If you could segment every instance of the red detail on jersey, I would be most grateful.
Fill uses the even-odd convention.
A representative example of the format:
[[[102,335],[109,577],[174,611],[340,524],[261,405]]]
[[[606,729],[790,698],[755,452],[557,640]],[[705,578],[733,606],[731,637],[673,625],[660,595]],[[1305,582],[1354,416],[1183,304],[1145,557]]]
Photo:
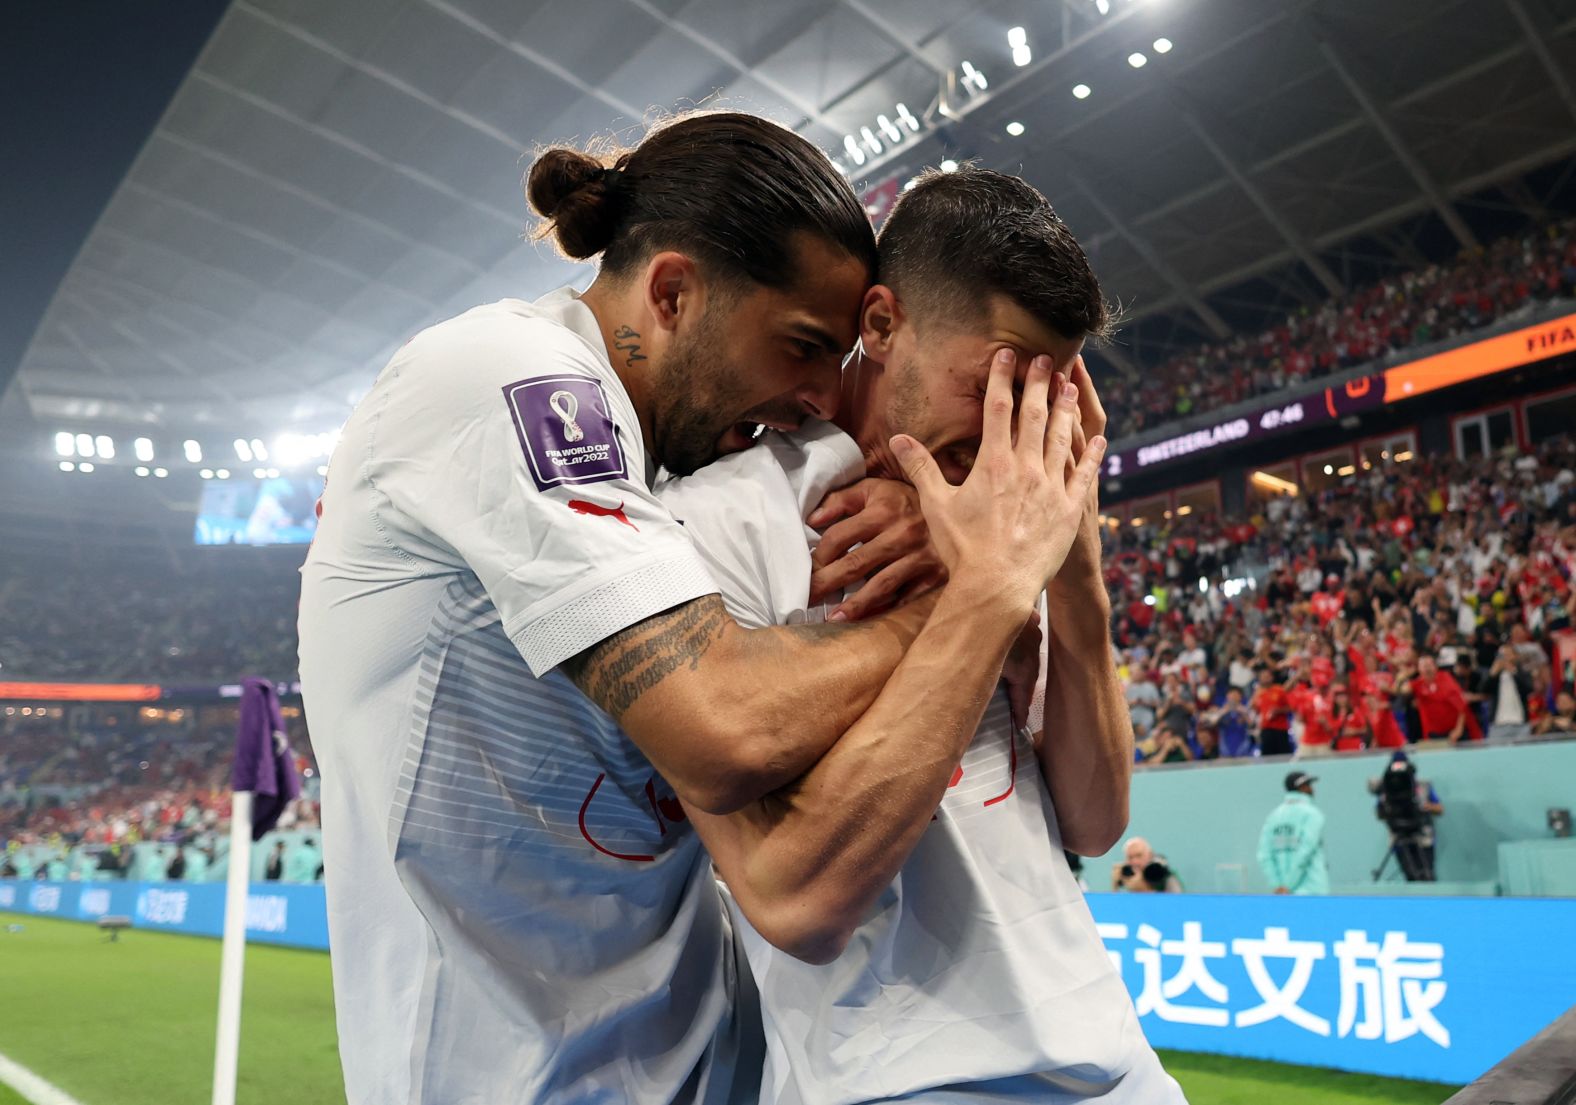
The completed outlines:
[[[639,533],[638,529],[628,518],[623,509],[624,505],[622,501],[615,507],[608,507],[582,500],[572,499],[567,501],[567,506],[573,511],[582,515],[611,518]]]
[[[983,806],[987,807],[1002,802],[1012,795],[1015,789],[1015,780],[1017,761],[1017,738],[1015,734],[1010,737],[1009,786],[1005,792],[993,798],[983,802]]]
[[[687,815],[678,799],[674,797],[665,797],[657,798],[658,806],[663,816],[676,823],[681,823],[687,821]]]
[[[586,827],[586,812],[593,798],[606,776],[604,772],[598,775],[580,808],[578,822],[580,831],[585,840],[598,851],[613,858],[636,862],[653,862],[656,856],[648,854],[621,854],[604,847],[591,836]]]
[[[961,762],[955,770],[948,784],[948,790],[957,786],[963,777],[964,771]]]
[[[666,831],[662,816],[658,806],[655,790],[655,778],[654,776],[646,782],[644,790],[647,800],[651,807],[654,819],[657,823],[661,835],[666,836]]]

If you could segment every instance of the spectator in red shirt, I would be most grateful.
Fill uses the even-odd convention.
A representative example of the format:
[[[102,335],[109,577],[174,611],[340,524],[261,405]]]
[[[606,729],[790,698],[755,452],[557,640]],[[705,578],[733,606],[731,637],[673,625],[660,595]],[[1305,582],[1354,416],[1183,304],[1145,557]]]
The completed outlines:
[[[1274,670],[1268,666],[1261,666],[1258,672],[1258,685],[1248,706],[1258,714],[1260,747],[1262,755],[1284,755],[1291,753],[1290,728],[1293,713],[1287,689],[1276,682]]]
[[[1435,657],[1425,654],[1418,657],[1416,673],[1402,687],[1403,692],[1410,692],[1419,715],[1424,739],[1447,739],[1453,744],[1465,737],[1472,740],[1482,740],[1481,728],[1465,700],[1464,692],[1451,674],[1439,671]]]
[[[1303,683],[1291,691],[1289,697],[1298,716],[1302,721],[1303,727],[1298,747],[1298,756],[1304,758],[1328,754],[1333,748],[1337,730],[1335,721],[1339,715],[1335,712],[1331,695],[1319,687]]]

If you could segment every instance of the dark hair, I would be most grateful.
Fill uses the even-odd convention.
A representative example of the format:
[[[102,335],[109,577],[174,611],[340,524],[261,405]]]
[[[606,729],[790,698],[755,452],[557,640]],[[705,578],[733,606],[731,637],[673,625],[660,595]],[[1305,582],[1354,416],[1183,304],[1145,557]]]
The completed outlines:
[[[562,253],[575,260],[602,255],[601,270],[617,277],[661,250],[672,249],[691,255],[697,263],[729,278],[745,277],[767,287],[790,287],[798,279],[792,238],[799,230],[813,233],[862,262],[873,275],[876,265],[874,232],[860,200],[823,152],[798,134],[765,119],[744,113],[696,111],[656,125],[633,150],[598,144],[585,151],[561,146],[541,151],[526,176],[529,205],[546,220],[536,237],[553,237]]]
[[[956,321],[983,313],[992,294],[1004,295],[1064,338],[1107,337],[1113,324],[1113,308],[1107,304],[1084,251],[1041,193],[1018,177],[966,165],[952,172],[927,170],[900,197],[880,234],[878,279],[924,317]]]

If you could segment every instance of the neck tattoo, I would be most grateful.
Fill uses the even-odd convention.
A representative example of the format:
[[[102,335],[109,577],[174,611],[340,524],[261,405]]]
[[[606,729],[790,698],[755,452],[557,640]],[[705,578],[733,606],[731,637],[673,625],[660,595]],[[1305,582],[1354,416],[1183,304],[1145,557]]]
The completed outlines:
[[[647,360],[646,355],[640,352],[640,334],[627,325],[622,325],[613,333],[615,349],[625,355],[625,368],[633,368],[637,362]]]

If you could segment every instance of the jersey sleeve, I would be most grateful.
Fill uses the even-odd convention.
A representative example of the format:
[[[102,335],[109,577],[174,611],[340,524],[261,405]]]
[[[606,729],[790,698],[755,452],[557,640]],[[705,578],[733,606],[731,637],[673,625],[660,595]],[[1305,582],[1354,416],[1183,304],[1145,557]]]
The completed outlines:
[[[414,338],[392,361],[373,390],[380,393],[364,457],[357,459],[363,480],[373,489],[378,526],[396,553],[416,567],[474,571],[499,611],[504,630],[537,676],[633,623],[718,590],[684,532],[646,486],[644,447],[634,413],[615,378],[579,336],[548,320],[519,317],[472,319],[462,316]]]

